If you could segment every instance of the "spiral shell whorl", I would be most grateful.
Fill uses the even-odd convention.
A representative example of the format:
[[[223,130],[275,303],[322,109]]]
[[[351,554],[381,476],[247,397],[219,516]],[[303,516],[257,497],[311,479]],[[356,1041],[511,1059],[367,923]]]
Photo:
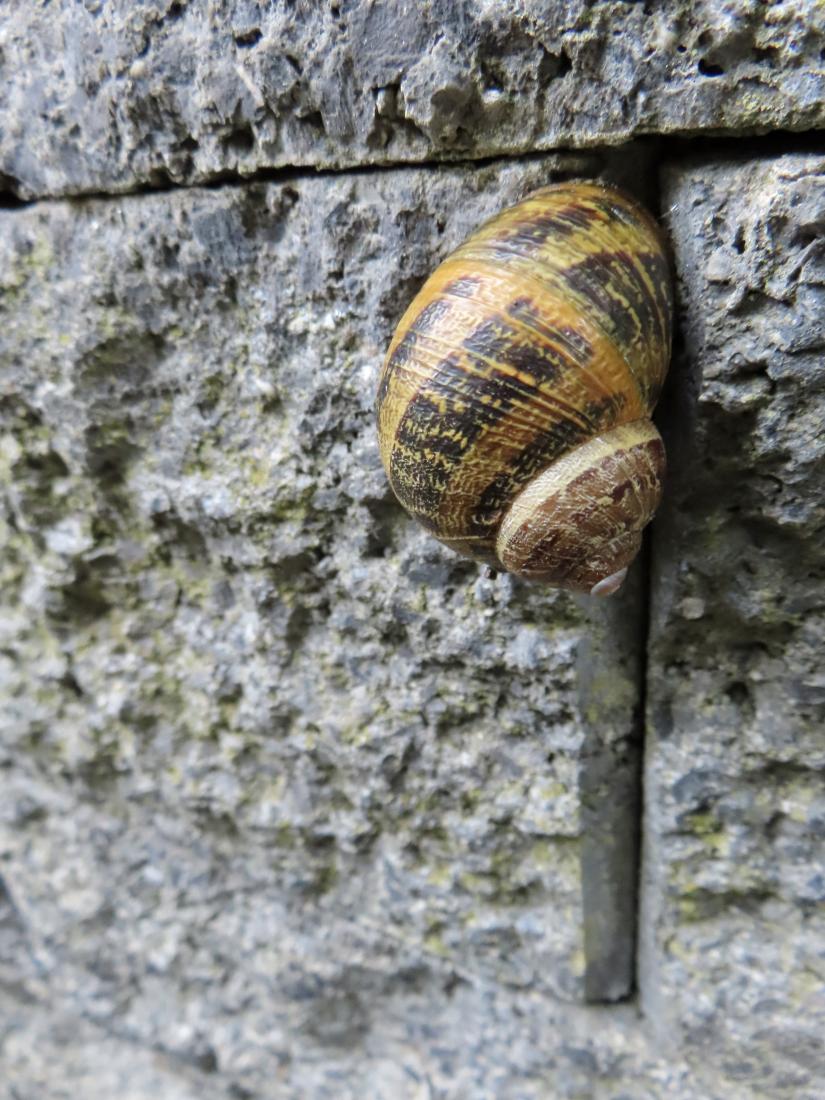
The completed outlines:
[[[481,227],[436,270],[402,318],[388,352],[379,389],[379,432],[383,460],[393,488],[403,506],[437,537],[461,553],[506,569],[496,549],[497,532],[512,502],[527,485],[562,456],[618,426],[647,419],[657,398],[669,359],[672,303],[667,262],[655,222],[631,200],[615,190],[591,183],[573,183],[542,189]]]
[[[515,497],[498,531],[496,552],[505,569],[524,577],[560,587],[601,594],[600,581],[627,569],[640,548],[642,531],[658,507],[664,473],[665,456],[661,437],[650,420],[642,420],[620,426],[565,454],[531,482]]]

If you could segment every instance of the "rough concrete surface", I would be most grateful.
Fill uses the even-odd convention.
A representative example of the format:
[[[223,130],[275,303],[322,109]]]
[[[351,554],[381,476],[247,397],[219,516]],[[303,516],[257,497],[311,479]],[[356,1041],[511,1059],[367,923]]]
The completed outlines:
[[[816,0],[636,3],[442,2],[10,1],[0,17],[0,1100],[765,1100],[821,1100],[825,1078],[825,977],[823,581],[825,577],[825,158],[809,153],[825,120],[824,15]],[[378,459],[372,410],[377,373],[392,328],[429,271],[481,220],[555,175],[603,175],[632,189],[661,215],[678,275],[677,350],[660,417],[671,469],[663,508],[622,596],[600,607],[502,577],[490,578],[423,535],[393,502]],[[726,142],[666,142],[672,135],[729,135]],[[735,141],[782,129],[777,142]]]
[[[825,809],[825,680],[823,676],[825,549],[825,156],[789,156],[763,160],[699,160],[667,167],[662,194],[677,259],[684,348],[673,369],[683,383],[673,391],[665,421],[671,456],[671,482],[654,540],[645,791],[645,882],[642,913],[642,1007],[663,1039],[682,1051],[714,1081],[738,1082],[748,1095],[805,1100],[821,1097],[825,1080]]]
[[[11,0],[0,9],[0,188],[22,197],[131,189],[135,186],[200,181],[225,173],[247,174],[279,166],[335,167],[440,158],[478,157],[583,145],[614,144],[643,133],[760,133],[777,129],[804,130],[825,125],[825,13],[819,0],[669,0],[653,4],[612,0],[519,0],[513,3],[442,0],[280,0],[271,4],[245,0],[63,0],[51,3]]]
[[[215,1079],[234,1097],[512,1096],[618,1096],[629,1072],[655,1097],[659,1079],[680,1090],[684,1068],[655,1059],[630,1008],[594,1029],[604,1012],[574,1006],[602,988],[609,1000],[628,993],[632,975],[633,845],[615,845],[611,835],[635,832],[632,755],[639,672],[638,584],[589,629],[581,602],[502,577],[492,581],[417,530],[391,499],[378,458],[372,407],[378,367],[393,324],[434,261],[500,205],[560,173],[596,172],[605,161],[585,156],[472,169],[412,170],[36,206],[0,214],[3,538],[0,687],[5,701],[0,749],[0,943],[8,1032],[0,1050],[19,1095],[42,1094],[38,1019],[50,1010],[70,1068],[83,1081],[91,1027],[148,1073],[146,1051],[162,1056],[159,1079],[176,1065]],[[610,616],[622,619],[627,646],[612,652]],[[598,911],[583,914],[583,875]]]

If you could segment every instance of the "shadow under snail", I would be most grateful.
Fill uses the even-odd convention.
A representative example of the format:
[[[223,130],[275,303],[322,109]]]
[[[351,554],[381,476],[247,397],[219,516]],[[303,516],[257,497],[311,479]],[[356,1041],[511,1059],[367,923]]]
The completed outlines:
[[[596,182],[569,182],[540,189],[481,226],[435,270],[404,314],[391,341],[379,383],[377,410],[382,461],[398,501],[423,527],[456,552],[528,579],[579,592],[607,596],[621,585],[660,500],[665,467],[663,442],[651,419],[670,359],[673,304],[669,265],[663,238],[654,219],[633,200],[616,189]]]

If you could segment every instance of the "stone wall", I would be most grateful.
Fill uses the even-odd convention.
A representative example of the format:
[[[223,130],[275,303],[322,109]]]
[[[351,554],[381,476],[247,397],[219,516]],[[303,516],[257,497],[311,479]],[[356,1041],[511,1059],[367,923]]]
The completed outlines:
[[[573,1100],[819,1100],[825,1075],[824,680],[822,676],[825,442],[825,76],[822,9],[815,4],[575,4],[99,2],[33,5],[19,1],[0,11],[0,886],[0,1098],[183,1100]],[[579,175],[618,181],[658,213],[672,246],[678,293],[678,338],[669,384],[658,415],[671,462],[665,503],[625,591],[603,605],[483,574],[415,529],[392,499],[378,458],[372,410],[377,372],[393,326],[428,273],[478,222],[540,184]]]

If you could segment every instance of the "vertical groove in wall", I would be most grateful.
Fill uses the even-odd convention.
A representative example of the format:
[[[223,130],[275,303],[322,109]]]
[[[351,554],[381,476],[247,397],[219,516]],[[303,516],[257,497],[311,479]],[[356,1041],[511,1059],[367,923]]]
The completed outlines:
[[[579,678],[580,703],[586,731],[579,781],[582,820],[581,865],[586,1000],[593,1003],[610,1003],[633,997],[636,987],[642,833],[642,785],[648,637],[651,589],[651,537],[648,531],[642,550],[619,596],[600,602],[590,601],[590,628],[580,655]],[[661,157],[661,140],[647,146],[648,158],[633,181],[616,181],[631,189],[653,213],[660,211],[657,165]]]
[[[579,696],[586,732],[580,771],[582,908],[585,963],[584,989],[586,1001],[593,1003],[624,1001],[634,993],[640,826],[640,785],[644,699],[644,662],[647,622],[647,551],[635,565],[621,595],[603,602],[592,610],[589,631],[579,657]]]
[[[688,465],[689,425],[693,419],[693,388],[697,382],[685,357],[679,318],[678,288],[676,284],[675,257],[671,256],[674,285],[674,325],[672,358],[667,380],[654,418],[665,442],[668,466],[664,497],[655,521],[649,529],[646,548],[647,570],[645,601],[645,632],[643,658],[640,724],[643,734],[639,762],[639,849],[635,967],[635,984],[640,1011],[647,1015],[658,1015],[653,936],[658,916],[656,899],[661,896],[661,884],[656,881],[652,855],[660,832],[648,778],[653,768],[657,734],[656,715],[656,691],[662,687],[653,664],[661,603],[666,598],[670,581],[663,568],[667,543],[677,537],[672,508]],[[668,236],[668,211],[663,191],[661,174],[664,167],[685,154],[685,143],[676,140],[663,145],[656,180],[657,190],[651,206]]]
[[[649,654],[654,578],[653,558],[654,554],[654,530],[652,524],[646,533],[643,547],[644,561],[643,588],[639,627],[639,653],[636,773],[636,853],[634,873],[634,905],[633,926],[631,932],[633,939],[633,993],[638,996],[640,990],[639,981],[639,953],[643,922],[642,899],[645,842],[647,829],[645,791],[645,767],[649,744],[647,724],[649,676]]]
[[[652,619],[654,614],[656,577],[655,564],[655,530],[651,528],[645,542],[646,565],[642,657],[640,681],[639,712],[638,802],[637,810],[638,838],[636,876],[634,938],[634,992],[640,1004],[643,1000],[643,989],[645,968],[644,953],[646,939],[647,910],[645,890],[646,874],[646,853],[649,842],[650,818],[648,811],[648,792],[646,782],[651,746],[651,732],[648,725],[650,693],[650,646]]]

